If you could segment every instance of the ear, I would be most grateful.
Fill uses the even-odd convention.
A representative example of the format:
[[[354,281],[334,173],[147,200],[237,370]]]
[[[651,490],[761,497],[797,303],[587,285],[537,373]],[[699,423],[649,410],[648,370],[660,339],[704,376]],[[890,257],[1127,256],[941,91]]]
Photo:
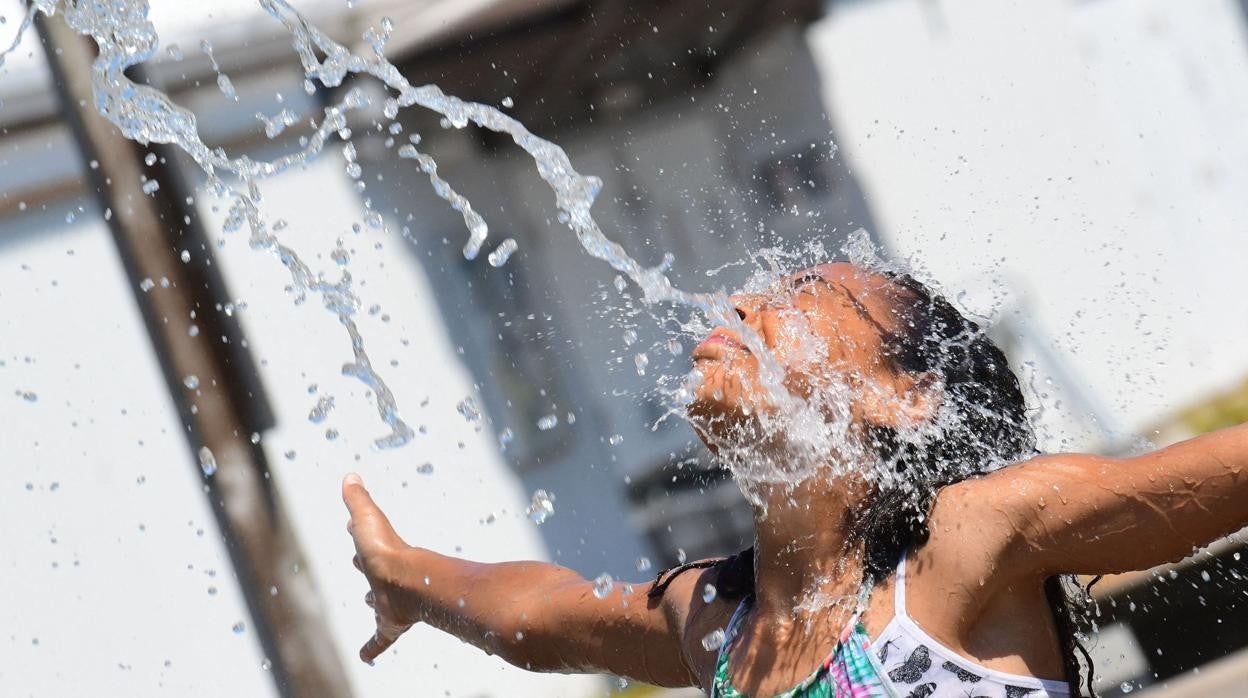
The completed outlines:
[[[943,389],[936,375],[930,372],[910,373],[902,371],[892,376],[892,386],[883,385],[871,390],[864,391],[861,402],[862,415],[864,420],[876,426],[898,429],[913,426],[933,419],[944,397]]]

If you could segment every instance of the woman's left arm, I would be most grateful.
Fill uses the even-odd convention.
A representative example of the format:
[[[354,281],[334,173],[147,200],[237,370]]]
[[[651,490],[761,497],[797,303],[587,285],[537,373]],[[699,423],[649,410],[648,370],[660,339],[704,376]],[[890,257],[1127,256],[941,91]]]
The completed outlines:
[[[1248,425],[1241,425],[1197,437],[1142,456],[1117,459],[1086,455],[1047,455],[1001,471],[981,480],[982,504],[996,510],[991,517],[1013,529],[1005,561],[1017,570],[1043,574],[1104,574],[1146,569],[1185,558],[1195,549],[1248,526]]]

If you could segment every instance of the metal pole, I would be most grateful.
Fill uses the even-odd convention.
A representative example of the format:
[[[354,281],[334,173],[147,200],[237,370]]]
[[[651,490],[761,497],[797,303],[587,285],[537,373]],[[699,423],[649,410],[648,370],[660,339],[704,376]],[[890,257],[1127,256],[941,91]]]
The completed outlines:
[[[177,171],[177,152],[170,146],[141,146],[126,139],[100,115],[92,113],[91,66],[96,54],[93,44],[59,19],[40,15],[36,22],[67,121],[90,168],[86,171],[113,235],[187,437],[195,467],[203,476],[206,489],[280,695],[288,697],[345,698],[352,693],[320,609],[321,605],[261,449],[251,436],[271,427],[272,419],[237,321],[222,310],[230,300],[188,196],[190,190]],[[216,473],[206,473],[199,465],[209,451],[216,463]],[[159,182],[159,189],[150,193],[143,191],[143,178]],[[155,164],[145,164],[146,152],[157,155]]]

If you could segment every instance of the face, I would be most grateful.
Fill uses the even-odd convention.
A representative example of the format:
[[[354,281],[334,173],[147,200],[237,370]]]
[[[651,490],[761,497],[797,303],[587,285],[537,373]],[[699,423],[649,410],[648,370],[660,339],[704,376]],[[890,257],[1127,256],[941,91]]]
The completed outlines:
[[[788,392],[808,400],[835,381],[848,389],[845,393],[853,422],[889,423],[909,418],[916,405],[916,378],[897,371],[884,353],[886,336],[900,328],[896,305],[901,291],[887,278],[846,263],[830,263],[809,268],[786,277],[764,293],[738,294],[730,297],[743,323],[754,331],[778,363]],[[745,344],[742,337],[731,329],[719,327],[691,352],[695,371],[702,376],[689,412],[703,432],[723,434],[775,408],[762,384],[759,359]]]

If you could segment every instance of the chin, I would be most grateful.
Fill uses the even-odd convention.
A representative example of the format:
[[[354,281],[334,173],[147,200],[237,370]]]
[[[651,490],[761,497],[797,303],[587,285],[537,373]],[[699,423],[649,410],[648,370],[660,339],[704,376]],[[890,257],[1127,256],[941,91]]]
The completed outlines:
[[[740,402],[730,397],[699,396],[686,407],[686,415],[689,422],[705,445],[713,452],[717,452],[723,447],[737,447],[757,442],[759,434],[759,419],[749,411],[742,409]]]

